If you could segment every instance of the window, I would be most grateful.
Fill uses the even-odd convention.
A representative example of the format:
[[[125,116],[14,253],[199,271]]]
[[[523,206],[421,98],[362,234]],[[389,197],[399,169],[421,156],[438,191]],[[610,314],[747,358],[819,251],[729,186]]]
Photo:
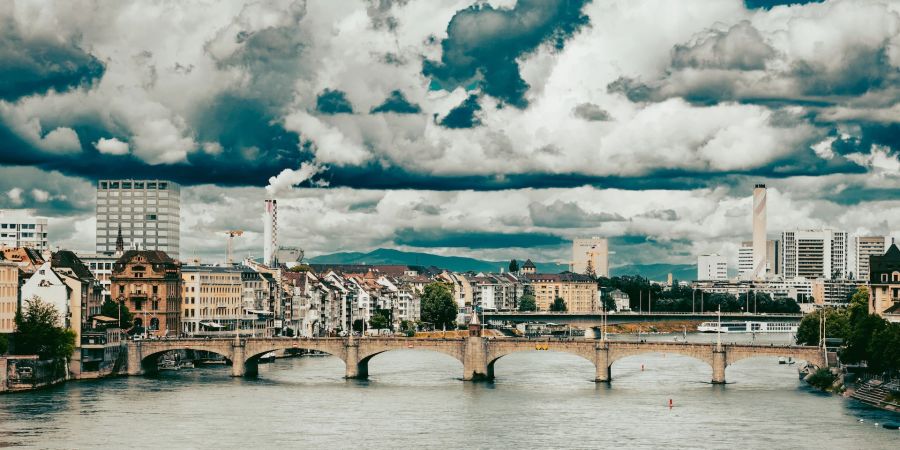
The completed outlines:
[[[132,187],[132,183],[130,182],[122,182],[122,188],[125,189],[131,189]]]
[[[144,217],[146,217],[146,220],[157,220],[157,215],[155,214],[148,214]]]
[[[100,182],[100,189],[102,189],[104,190],[108,188],[108,186],[107,182],[103,181],[104,182]]]
[[[153,285],[152,288],[152,293],[154,294],[158,294],[158,287],[157,285]]]
[[[148,182],[147,185],[147,189],[157,189],[157,183],[153,182]]]
[[[113,189],[119,189],[120,185],[119,182],[111,182],[110,184],[110,188]]]
[[[159,188],[160,190],[164,190],[167,189],[167,183],[163,182],[160,182],[159,184]]]
[[[135,182],[134,184],[134,188],[137,189],[144,189],[144,183],[142,182]]]

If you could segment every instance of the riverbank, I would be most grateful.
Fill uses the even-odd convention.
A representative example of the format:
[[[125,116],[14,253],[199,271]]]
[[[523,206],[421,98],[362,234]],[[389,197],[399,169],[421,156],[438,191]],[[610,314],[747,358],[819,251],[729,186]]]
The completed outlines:
[[[0,356],[0,394],[7,393],[30,391],[46,388],[67,381],[67,373],[66,360],[39,360],[36,355],[25,355],[23,356]]]
[[[684,321],[669,321],[611,324],[607,326],[608,333],[634,334],[641,333],[671,333],[676,332],[680,333],[685,331],[689,332],[695,332],[702,321],[690,320]]]

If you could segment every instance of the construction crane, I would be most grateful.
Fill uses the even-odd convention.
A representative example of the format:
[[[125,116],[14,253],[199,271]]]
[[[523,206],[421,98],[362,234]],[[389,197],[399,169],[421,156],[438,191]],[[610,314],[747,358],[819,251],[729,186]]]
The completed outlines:
[[[242,236],[244,230],[231,230],[224,232],[228,237],[226,259],[227,265],[233,265],[233,238],[237,236]]]

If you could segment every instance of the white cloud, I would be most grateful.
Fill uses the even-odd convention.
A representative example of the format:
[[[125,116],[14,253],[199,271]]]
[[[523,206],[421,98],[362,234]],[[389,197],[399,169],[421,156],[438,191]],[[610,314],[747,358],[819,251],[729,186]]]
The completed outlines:
[[[105,154],[116,155],[124,155],[129,153],[129,144],[116,138],[101,138],[94,144],[98,151]]]
[[[314,164],[304,162],[299,169],[295,170],[289,169],[285,169],[277,175],[269,178],[269,184],[266,188],[266,191],[270,197],[275,197],[290,190],[295,186],[305,181],[312,179],[313,176],[322,171],[324,167]]]
[[[22,197],[24,190],[20,188],[13,188],[8,190],[6,194],[9,199],[13,204],[18,206],[23,204],[24,200]]]

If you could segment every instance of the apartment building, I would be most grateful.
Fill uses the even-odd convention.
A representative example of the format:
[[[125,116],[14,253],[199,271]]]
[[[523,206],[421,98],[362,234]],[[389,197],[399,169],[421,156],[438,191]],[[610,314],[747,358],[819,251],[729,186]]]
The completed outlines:
[[[14,332],[16,328],[15,323],[15,315],[19,308],[19,285],[18,266],[14,262],[8,261],[7,262],[0,252],[0,334],[8,334]]]
[[[142,250],[128,250],[114,264],[111,279],[113,299],[124,303],[134,315],[135,325],[145,328],[148,335],[153,335],[159,337],[176,335],[180,329],[182,298],[181,265],[162,251]]]
[[[598,294],[596,282],[588,276],[574,273],[548,274],[536,273],[526,275],[529,285],[528,289],[535,297],[537,309],[541,311],[548,311],[557,297],[561,297],[566,304],[568,312],[598,312]]]
[[[50,249],[48,242],[48,219],[36,216],[34,210],[15,209],[17,210],[0,210],[0,247],[15,248],[25,247],[42,252]]]
[[[848,275],[848,236],[847,232],[829,230],[807,230],[785,231],[782,235],[783,257],[783,273],[785,278],[802,277],[808,279],[822,278],[827,279],[845,279]]]
[[[701,255],[698,257],[697,272],[697,280],[726,280],[728,277],[728,269],[726,257],[716,254],[709,255]],[[752,252],[751,255],[750,253],[752,263]]]
[[[856,266],[855,267],[855,278],[859,280],[868,280],[870,273],[870,257],[875,256],[882,256],[887,250],[891,242],[889,237],[883,236],[859,236],[854,239],[854,249]]]

